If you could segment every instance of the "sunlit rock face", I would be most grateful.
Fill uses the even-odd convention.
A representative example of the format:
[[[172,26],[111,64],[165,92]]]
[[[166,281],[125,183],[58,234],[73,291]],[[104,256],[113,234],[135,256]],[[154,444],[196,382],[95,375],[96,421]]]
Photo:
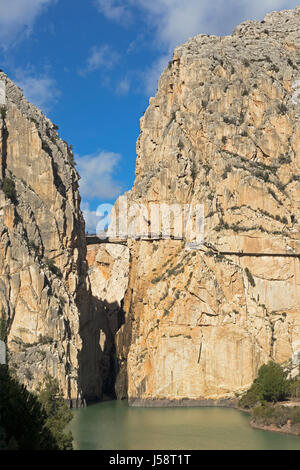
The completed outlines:
[[[80,209],[80,198],[78,190],[78,175],[74,167],[72,153],[67,144],[58,137],[56,127],[35,107],[26,101],[20,89],[11,82],[4,73],[0,73],[0,100],[1,106],[0,129],[1,184],[0,197],[0,314],[6,323],[9,366],[17,373],[20,380],[31,389],[35,389],[42,383],[47,372],[58,379],[65,396],[74,402],[82,398],[79,368],[83,347],[80,335],[81,323],[87,323],[89,298],[88,294],[84,223]],[[91,387],[99,390],[99,386],[93,384],[91,379]]]
[[[116,345],[120,367],[116,388],[119,397],[128,397],[133,402],[161,399],[171,400],[233,397],[249,387],[262,364],[271,359],[284,364],[291,360],[295,367],[299,361],[300,341],[300,283],[299,258],[290,255],[300,254],[299,227],[300,223],[300,9],[270,14],[261,22],[246,22],[237,27],[232,36],[221,37],[199,35],[176,49],[172,60],[160,78],[158,90],[141,120],[141,132],[137,144],[136,182],[128,194],[129,202],[154,203],[204,204],[205,222],[205,243],[200,250],[186,250],[184,240],[131,241],[129,285],[124,302],[125,322],[117,334]]]

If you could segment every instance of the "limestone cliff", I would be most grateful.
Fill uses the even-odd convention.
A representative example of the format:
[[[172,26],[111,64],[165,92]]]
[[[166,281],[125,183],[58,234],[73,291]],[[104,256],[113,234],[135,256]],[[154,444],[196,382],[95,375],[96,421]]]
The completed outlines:
[[[1,94],[0,143],[1,173],[0,208],[0,312],[2,319],[2,333],[7,339],[9,362],[21,381],[31,389],[36,389],[43,382],[46,372],[57,377],[66,397],[75,402],[83,396],[100,396],[101,382],[90,358],[94,356],[94,349],[86,344],[91,320],[89,313],[89,288],[87,274],[84,222],[80,209],[80,198],[78,190],[78,175],[74,167],[72,151],[58,136],[57,129],[38,109],[26,101],[20,89],[11,82],[4,73],[0,73]],[[85,364],[89,362],[89,371]],[[91,344],[94,338],[90,335]]]
[[[94,245],[88,246],[87,255],[87,259],[89,267],[88,274],[91,285],[91,291],[93,300],[91,309],[94,311],[93,329],[97,343],[98,351],[98,373],[101,377],[102,391],[105,396],[116,397],[114,388],[120,365],[118,364],[115,345],[115,336],[117,332],[124,323],[123,301],[128,287],[129,271],[129,250],[126,246],[109,244],[103,244],[99,249],[99,245]]]
[[[237,27],[232,36],[221,37],[199,35],[175,50],[173,58],[160,79],[158,91],[141,120],[141,133],[137,143],[136,182],[128,195],[128,203],[193,205],[204,204],[205,240],[201,248],[189,249],[185,239],[129,240],[128,247],[108,244],[90,246],[87,253],[76,171],[71,150],[58,136],[56,127],[36,108],[27,102],[20,91],[4,74],[0,72],[0,154],[1,160],[0,219],[0,337],[7,339],[9,363],[29,389],[36,389],[47,371],[58,378],[66,398],[73,400],[101,398],[102,394],[112,395],[114,387],[119,398],[128,397],[132,403],[146,403],[154,400],[215,399],[234,397],[250,386],[260,365],[270,359],[297,367],[300,361],[300,73],[300,9],[267,15],[263,22],[247,22]]]
[[[246,22],[237,27],[232,36],[220,37],[199,35],[176,49],[172,60],[162,75],[157,92],[141,120],[141,133],[137,143],[136,182],[128,194],[129,202],[156,203],[205,204],[205,243],[201,250],[187,250],[183,240],[129,241],[131,263],[128,289],[124,300],[125,322],[117,334],[116,345],[120,368],[116,388],[119,398],[128,396],[130,400],[226,398],[240,393],[251,384],[261,364],[271,359],[283,363],[291,360],[294,367],[299,363],[300,347],[300,235],[300,7],[295,10],[269,14],[262,22]]]

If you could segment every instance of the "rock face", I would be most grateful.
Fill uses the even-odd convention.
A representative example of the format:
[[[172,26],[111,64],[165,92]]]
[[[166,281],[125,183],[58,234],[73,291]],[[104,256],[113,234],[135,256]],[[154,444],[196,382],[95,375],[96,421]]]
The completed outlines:
[[[201,250],[187,250],[184,240],[129,241],[131,258],[128,290],[124,300],[125,322],[117,334],[117,354],[121,368],[117,380],[116,389],[119,397],[129,397],[132,403],[163,399],[171,400],[192,399],[216,399],[232,397],[249,387],[261,365],[271,359],[283,363],[290,361],[296,367],[300,357],[300,273],[299,266],[300,244],[300,7],[295,10],[269,14],[262,22],[246,22],[237,27],[232,36],[220,37],[199,35],[176,49],[172,60],[160,79],[158,91],[141,120],[141,133],[137,143],[136,181],[132,190],[127,195],[130,203],[204,204],[205,222],[205,240]]]
[[[67,399],[78,402],[100,398],[105,394],[129,399],[133,403],[187,403],[191,400],[224,403],[250,386],[260,365],[271,359],[297,367],[300,361],[300,59],[300,9],[267,15],[263,22],[247,22],[237,27],[232,36],[220,37],[199,35],[175,50],[172,60],[160,79],[158,92],[141,120],[141,132],[137,145],[136,182],[127,196],[129,205],[144,203],[142,238],[128,241],[128,246],[105,244],[86,247],[77,176],[71,150],[58,136],[55,126],[36,108],[27,102],[18,88],[0,71],[0,155],[1,159],[0,222],[0,341],[7,342],[9,362],[22,382],[35,390],[48,372],[58,379]],[[147,230],[159,235],[163,223],[153,229],[150,214],[151,205],[204,206],[204,244],[195,248],[188,246],[187,238],[147,240]]]
[[[35,107],[27,102],[22,93],[7,77],[4,73],[0,73],[0,89],[1,109],[0,126],[1,130],[0,145],[1,172],[0,209],[0,308],[2,339],[7,340],[10,366],[14,369],[21,381],[31,389],[35,389],[44,380],[46,371],[58,379],[66,398],[75,401],[84,396],[99,395],[99,379],[88,377],[100,375],[91,366],[89,371],[85,371],[84,362],[88,362],[88,353],[83,342],[90,326],[87,268],[84,223],[80,209],[80,198],[78,190],[78,175],[73,164],[73,155],[67,144],[59,138],[55,126]],[[84,365],[79,372],[80,361]]]
[[[98,353],[94,356],[98,358],[98,370],[101,376],[103,394],[111,397],[115,397],[115,392],[114,388],[116,379],[118,372],[118,365],[115,346],[115,335],[124,322],[123,300],[128,287],[129,273],[129,250],[126,246],[109,244],[103,244],[99,249],[97,245],[88,246],[87,257],[89,268],[88,273],[91,285],[93,312],[94,318],[93,323],[96,333]]]

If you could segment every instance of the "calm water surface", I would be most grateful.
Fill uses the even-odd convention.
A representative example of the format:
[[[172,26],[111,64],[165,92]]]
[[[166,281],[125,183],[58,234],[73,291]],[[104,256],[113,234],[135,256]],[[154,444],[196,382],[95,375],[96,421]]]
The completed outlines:
[[[167,450],[196,449],[202,450],[215,449],[221,450],[226,449],[270,449],[295,449],[300,450],[300,437],[292,436],[253,429],[250,427],[248,414],[232,409],[214,408],[130,408],[126,401],[112,401],[100,403],[83,409],[74,410],[74,418],[69,427],[73,433],[75,449],[88,450],[115,450],[163,449]]]

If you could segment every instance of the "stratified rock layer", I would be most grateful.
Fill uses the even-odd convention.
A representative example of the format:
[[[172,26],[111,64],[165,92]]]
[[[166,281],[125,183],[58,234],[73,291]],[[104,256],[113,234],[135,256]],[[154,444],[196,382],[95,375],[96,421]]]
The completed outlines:
[[[36,389],[44,380],[47,372],[57,378],[66,398],[76,401],[81,395],[79,364],[82,342],[80,336],[80,304],[83,308],[81,314],[83,319],[88,306],[86,279],[86,250],[83,218],[80,209],[80,198],[78,190],[78,174],[74,168],[72,152],[58,136],[55,126],[35,107],[27,102],[22,93],[4,74],[0,73],[1,94],[0,141],[1,173],[0,208],[0,312],[6,331],[1,334],[6,335],[10,365],[15,371],[21,381],[31,389]]]
[[[261,22],[246,22],[236,28],[232,36],[220,37],[199,35],[175,50],[172,60],[160,79],[158,91],[141,120],[141,132],[137,145],[136,182],[128,194],[129,202],[156,203],[205,204],[205,244],[201,250],[187,250],[184,242],[178,240],[130,241],[131,264],[128,288],[124,303],[125,323],[117,334],[117,353],[121,367],[116,388],[119,397],[128,396],[131,401],[166,399],[172,400],[233,397],[250,386],[261,364],[271,359],[283,363],[292,360],[293,366],[298,364],[300,352],[300,283],[299,258],[278,256],[284,254],[300,254],[300,71],[300,9],[270,14]],[[236,254],[224,255],[219,252],[230,252]],[[250,256],[238,256],[240,251]]]

